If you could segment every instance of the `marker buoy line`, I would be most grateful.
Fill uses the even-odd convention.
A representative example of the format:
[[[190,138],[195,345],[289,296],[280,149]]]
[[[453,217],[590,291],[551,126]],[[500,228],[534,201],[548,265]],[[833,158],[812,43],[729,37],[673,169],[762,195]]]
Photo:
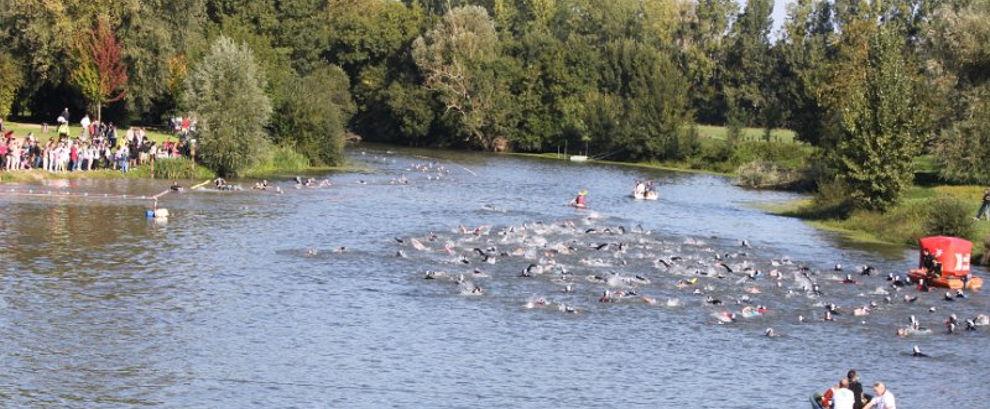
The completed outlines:
[[[63,192],[48,190],[40,190],[36,191],[32,189],[26,192],[12,189],[4,191],[0,191],[0,195],[6,196],[41,197],[61,197],[84,198],[90,197],[93,198],[106,198],[126,200],[148,200],[151,198],[145,195],[109,194],[104,194],[84,192],[83,193]]]
[[[36,191],[32,189],[24,191],[13,189],[0,190],[0,195],[19,197],[73,198],[86,198],[126,200],[138,200],[142,201],[153,200],[153,207],[145,212],[146,217],[152,217],[161,219],[168,218],[169,214],[168,209],[162,208],[158,208],[157,203],[159,198],[172,191],[169,189],[152,196],[142,195],[137,195],[97,193],[92,194],[88,192],[76,193],[64,191],[42,190]]]

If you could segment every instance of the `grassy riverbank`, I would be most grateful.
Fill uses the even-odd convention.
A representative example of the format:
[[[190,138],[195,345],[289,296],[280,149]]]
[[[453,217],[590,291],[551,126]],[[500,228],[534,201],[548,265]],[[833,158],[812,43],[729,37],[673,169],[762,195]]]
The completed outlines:
[[[184,158],[157,159],[153,170],[151,164],[136,167],[125,173],[117,170],[100,170],[77,172],[65,172],[55,173],[37,169],[14,171],[0,171],[0,182],[26,182],[56,179],[70,179],[133,178],[184,179],[211,179],[217,177],[213,171],[201,165],[193,165],[191,160]],[[311,166],[305,156],[287,147],[276,147],[252,166],[243,172],[241,179],[256,179],[295,175],[303,173],[338,171],[359,171],[364,169],[347,166]],[[56,136],[56,127],[50,126],[47,132],[42,132],[42,125],[12,122],[4,122],[5,131],[14,131],[15,137],[22,138],[33,132],[40,142],[44,143],[50,138]],[[177,141],[178,137],[146,128],[146,134],[150,139],[159,143],[169,140]],[[78,126],[70,127],[70,135],[80,135],[82,129]],[[118,128],[118,137],[122,139],[124,130]]]
[[[122,178],[153,178],[166,180],[183,179],[210,179],[216,177],[214,172],[207,168],[200,165],[193,166],[190,160],[183,158],[169,158],[156,160],[153,170],[150,164],[132,168],[126,173],[119,170],[105,169],[86,171],[62,172],[51,172],[40,169],[9,171],[0,171],[0,182],[35,182],[45,180],[72,179],[99,179]]]
[[[46,180],[73,179],[145,178],[151,178],[165,180],[195,180],[212,179],[217,176],[212,170],[200,165],[192,166],[190,160],[182,158],[175,159],[160,159],[156,162],[153,176],[151,164],[133,168],[125,173],[118,170],[103,169],[99,170],[72,172],[50,172],[39,169],[12,171],[0,171],[0,183],[36,182]],[[327,172],[349,172],[368,171],[364,168],[349,166],[320,166],[292,167],[284,168],[274,167],[269,163],[262,163],[249,169],[240,179],[256,179],[286,177],[286,178],[302,174],[309,174]]]
[[[727,139],[728,135],[728,128],[724,126],[712,125],[704,125],[698,124],[696,128],[700,137],[704,138],[719,139]],[[795,132],[788,129],[770,129],[770,141],[782,143],[795,143]],[[764,139],[766,130],[763,128],[750,128],[746,127],[741,129],[741,138],[745,141],[759,141]]]
[[[601,160],[592,160],[590,163],[634,167],[659,170],[696,173],[713,174],[727,176],[732,176],[732,173],[721,172],[713,170],[695,169],[690,168],[687,164],[679,162],[659,162],[655,161],[649,162],[628,162]],[[553,153],[506,153],[503,155],[522,157],[561,160],[569,160],[569,155]]]
[[[974,262],[987,251],[985,242],[990,240],[990,221],[972,221],[971,217],[976,215],[985,186],[958,186],[938,185],[936,186],[915,186],[910,189],[900,203],[885,213],[859,210],[850,213],[844,217],[818,206],[810,200],[804,200],[760,207],[765,210],[775,214],[803,219],[810,225],[825,230],[839,232],[854,240],[868,242],[876,242],[912,246],[916,246],[919,238],[934,234],[926,226],[933,211],[938,211],[936,199],[950,198],[959,200],[967,212],[967,220],[973,222],[971,232],[964,237],[974,243]]]

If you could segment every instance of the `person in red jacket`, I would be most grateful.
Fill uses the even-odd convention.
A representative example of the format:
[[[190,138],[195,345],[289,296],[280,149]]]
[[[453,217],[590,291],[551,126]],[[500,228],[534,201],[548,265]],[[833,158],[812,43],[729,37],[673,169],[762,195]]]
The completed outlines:
[[[79,170],[79,164],[80,166],[79,160],[78,149],[77,144],[73,143],[70,149],[70,168],[69,166],[70,171],[75,171]]]
[[[823,395],[822,393],[820,400],[816,401],[815,403],[819,404],[821,408],[831,408],[832,402],[834,395],[841,386],[837,384],[828,389]]]
[[[577,197],[569,204],[577,208],[586,208],[586,197],[588,193],[586,190],[579,191]]]

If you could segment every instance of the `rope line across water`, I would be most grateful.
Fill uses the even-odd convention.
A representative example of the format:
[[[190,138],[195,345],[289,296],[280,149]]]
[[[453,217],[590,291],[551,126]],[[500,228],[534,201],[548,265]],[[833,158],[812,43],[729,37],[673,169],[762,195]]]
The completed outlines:
[[[27,192],[14,189],[9,189],[5,190],[0,190],[0,195],[13,196],[33,197],[56,198],[68,197],[69,198],[107,198],[123,200],[153,200],[161,194],[155,196],[139,195],[129,195],[125,194],[119,195],[115,194],[99,193],[91,194],[87,192],[82,193],[62,192],[49,190],[41,191],[28,190]]]

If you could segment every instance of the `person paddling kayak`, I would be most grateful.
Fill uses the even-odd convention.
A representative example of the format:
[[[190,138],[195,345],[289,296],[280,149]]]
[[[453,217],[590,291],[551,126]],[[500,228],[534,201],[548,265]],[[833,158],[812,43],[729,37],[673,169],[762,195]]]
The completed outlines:
[[[577,208],[582,209],[586,207],[586,197],[588,194],[588,190],[582,190],[578,192],[578,196],[574,198],[570,204],[572,206]]]

